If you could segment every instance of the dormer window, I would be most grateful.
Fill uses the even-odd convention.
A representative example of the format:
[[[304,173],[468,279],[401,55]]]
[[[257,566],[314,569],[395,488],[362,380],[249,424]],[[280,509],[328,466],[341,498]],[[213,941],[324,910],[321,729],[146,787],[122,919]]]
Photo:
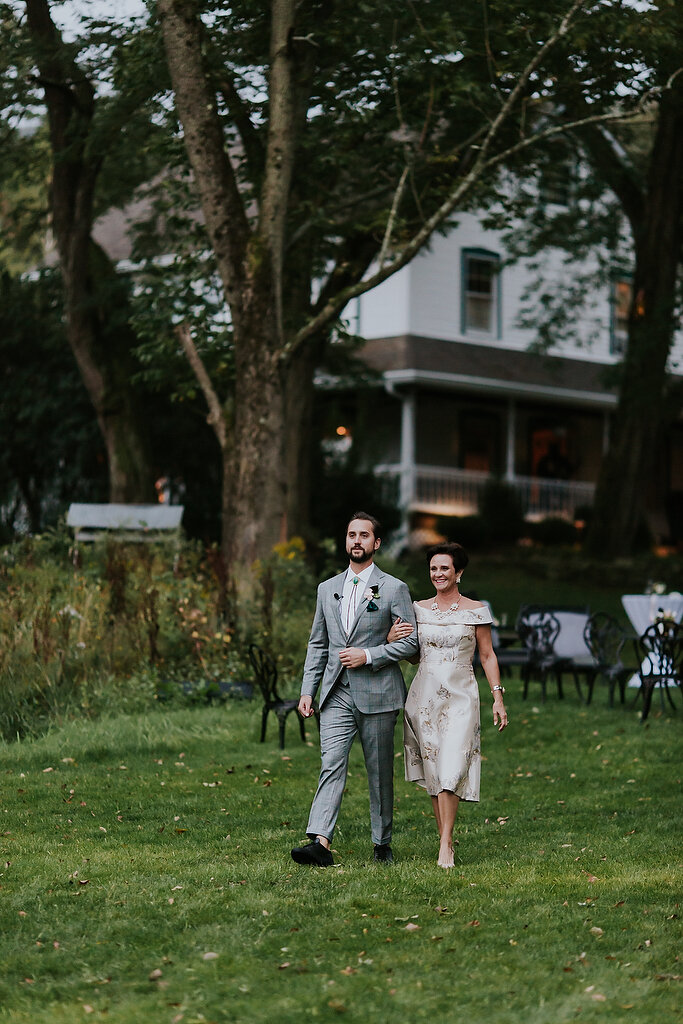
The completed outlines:
[[[500,334],[500,257],[495,253],[480,249],[464,249],[462,254],[462,334],[499,338]]]

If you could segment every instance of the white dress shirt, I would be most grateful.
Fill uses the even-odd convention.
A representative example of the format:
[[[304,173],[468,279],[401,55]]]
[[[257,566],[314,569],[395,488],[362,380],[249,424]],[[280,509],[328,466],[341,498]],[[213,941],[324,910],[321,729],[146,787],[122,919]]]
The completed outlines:
[[[374,562],[360,572],[355,572],[351,565],[347,571],[341,602],[341,620],[348,636],[368,586],[368,582],[374,568]],[[368,649],[364,649],[367,664],[371,664],[371,656]],[[358,582],[356,584],[352,583],[355,578]]]

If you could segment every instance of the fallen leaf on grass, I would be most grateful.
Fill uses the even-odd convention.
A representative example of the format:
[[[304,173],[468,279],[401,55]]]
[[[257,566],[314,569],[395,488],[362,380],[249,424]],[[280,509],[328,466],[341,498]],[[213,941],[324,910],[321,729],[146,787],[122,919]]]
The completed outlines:
[[[356,974],[357,970],[351,966],[347,966],[339,972],[342,974],[348,976]]]
[[[290,967],[291,966],[291,962],[285,962],[281,964],[280,964],[278,968],[280,970],[282,970]]]
[[[86,1014],[94,1013],[94,1009],[91,1005],[87,1004],[83,1004],[83,1009]]]
[[[202,959],[206,961],[214,960],[218,958],[219,954],[215,952],[207,952],[202,955]]]
[[[478,919],[474,919],[466,923],[466,927],[467,926],[477,927],[480,926],[480,922]]]
[[[339,1000],[332,999],[328,1002],[328,1006],[333,1010],[338,1013],[342,1013],[346,1012],[346,1006]]]
[[[404,930],[412,931],[419,930],[420,926],[412,922],[409,922],[409,923],[405,925],[405,929]]]
[[[601,938],[604,934],[603,929],[597,926],[593,926],[590,930],[591,934],[597,938]]]
[[[149,973],[148,979],[151,981],[155,981],[162,977],[162,969],[156,968]]]
[[[655,980],[660,981],[680,981],[683,976],[676,974],[670,974],[666,973],[664,974],[659,974],[655,975]]]

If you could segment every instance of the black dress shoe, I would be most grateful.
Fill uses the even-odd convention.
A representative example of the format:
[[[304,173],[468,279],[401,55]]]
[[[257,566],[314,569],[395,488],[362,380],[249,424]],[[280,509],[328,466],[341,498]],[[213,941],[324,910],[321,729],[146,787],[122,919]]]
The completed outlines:
[[[291,850],[291,855],[294,861],[300,864],[314,865],[326,867],[334,864],[333,855],[317,838],[306,845],[300,847],[296,847]]]
[[[389,863],[393,863],[393,854],[390,844],[374,845],[374,859],[376,862]]]

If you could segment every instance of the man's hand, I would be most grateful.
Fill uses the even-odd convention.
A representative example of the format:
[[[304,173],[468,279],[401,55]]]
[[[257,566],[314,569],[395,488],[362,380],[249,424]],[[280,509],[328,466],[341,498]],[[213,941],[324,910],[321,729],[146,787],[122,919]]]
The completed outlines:
[[[339,658],[344,667],[349,668],[358,668],[366,665],[366,657],[364,649],[354,648],[345,648],[339,652]]]
[[[313,715],[313,698],[309,695],[304,695],[299,698],[298,711],[303,718],[307,718]]]

